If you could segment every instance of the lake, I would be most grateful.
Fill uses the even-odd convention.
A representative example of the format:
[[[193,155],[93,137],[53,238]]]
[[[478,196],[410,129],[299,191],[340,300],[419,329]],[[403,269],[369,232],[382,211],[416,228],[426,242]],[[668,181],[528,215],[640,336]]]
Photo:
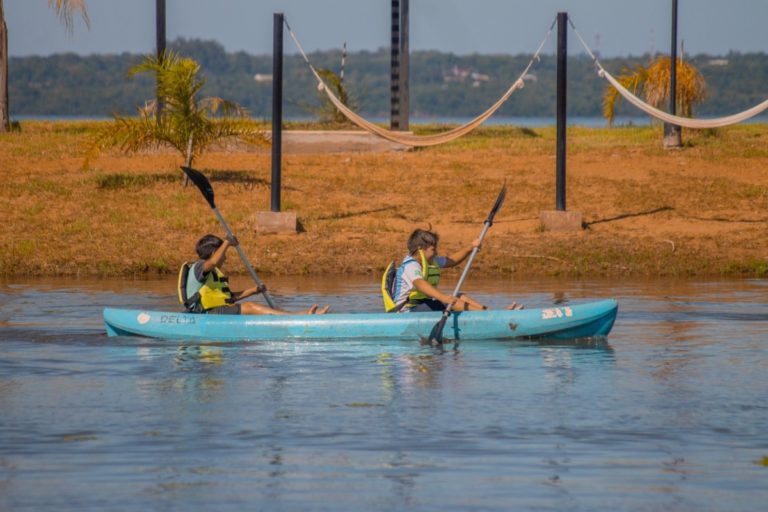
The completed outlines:
[[[541,341],[463,343],[458,350],[438,351],[415,342],[304,342],[182,343],[133,338],[106,338],[100,315],[103,306],[176,310],[173,280],[8,280],[0,282],[0,511],[123,510],[241,511],[246,510],[586,510],[755,511],[768,502],[768,280],[487,280],[470,277],[465,289],[495,308],[517,299],[530,307],[611,297],[619,300],[619,316],[608,340],[552,343]],[[376,278],[268,278],[277,305],[290,309],[328,302],[338,312],[379,310]]]

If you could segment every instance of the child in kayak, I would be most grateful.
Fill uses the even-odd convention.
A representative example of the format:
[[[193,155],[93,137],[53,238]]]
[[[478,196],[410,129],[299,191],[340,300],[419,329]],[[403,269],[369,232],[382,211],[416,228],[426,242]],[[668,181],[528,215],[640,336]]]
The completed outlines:
[[[417,229],[410,236],[407,244],[409,252],[394,275],[391,285],[387,283],[387,274],[392,274],[392,264],[386,271],[382,283],[382,291],[385,302],[385,308],[389,312],[405,312],[444,311],[447,305],[453,302],[452,311],[485,310],[488,308],[462,292],[456,297],[443,293],[437,289],[442,268],[457,266],[467,258],[475,247],[480,247],[480,241],[476,240],[469,246],[447,257],[438,255],[439,234],[427,230]],[[523,309],[522,305],[513,302],[507,309]]]
[[[272,315],[301,314],[323,314],[328,311],[329,305],[318,309],[317,304],[304,311],[292,312],[278,309],[252,302],[237,303],[241,300],[264,291],[262,287],[254,287],[238,292],[231,291],[228,284],[228,279],[220,269],[226,261],[226,252],[228,248],[237,246],[239,241],[232,235],[223,240],[215,235],[210,234],[202,237],[196,244],[196,252],[200,259],[189,267],[188,274],[185,282],[180,282],[179,287],[184,287],[184,293],[180,293],[180,297],[190,311],[213,314]]]

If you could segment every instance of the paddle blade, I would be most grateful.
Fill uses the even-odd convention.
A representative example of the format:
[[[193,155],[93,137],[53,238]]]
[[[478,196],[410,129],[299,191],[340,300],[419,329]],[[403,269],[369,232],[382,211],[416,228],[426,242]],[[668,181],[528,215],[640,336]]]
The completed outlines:
[[[507,190],[506,181],[505,181],[495,202],[492,208],[486,221],[490,225],[488,226],[492,225],[494,217],[502,205],[505,199]]]
[[[449,315],[443,314],[440,319],[435,325],[430,333],[428,338],[431,344],[443,344],[443,332],[448,316]]]
[[[189,167],[182,166],[181,169],[198,188],[213,210],[215,209],[214,196],[214,191],[208,179],[200,172]]]

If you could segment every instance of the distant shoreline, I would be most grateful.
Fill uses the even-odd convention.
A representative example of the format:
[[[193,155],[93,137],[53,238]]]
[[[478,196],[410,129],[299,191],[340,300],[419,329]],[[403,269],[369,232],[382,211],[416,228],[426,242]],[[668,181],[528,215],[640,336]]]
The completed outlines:
[[[487,126],[516,126],[534,128],[554,126],[556,122],[554,117],[510,117],[500,116],[490,118],[483,124]],[[12,121],[107,121],[113,118],[108,116],[78,116],[56,115],[18,115],[12,117]],[[442,117],[430,116],[428,117],[412,117],[409,122],[414,125],[459,125],[469,122],[473,118],[467,117]],[[590,128],[605,128],[608,124],[604,117],[596,117],[572,116],[567,118],[568,126],[578,126]],[[617,116],[614,121],[614,127],[631,126],[643,127],[652,125],[652,119],[647,116],[643,117]],[[768,124],[768,115],[759,115],[744,122],[743,124]],[[286,117],[285,122],[311,123],[316,120],[311,117]],[[388,118],[374,116],[366,119],[376,123],[388,124]]]

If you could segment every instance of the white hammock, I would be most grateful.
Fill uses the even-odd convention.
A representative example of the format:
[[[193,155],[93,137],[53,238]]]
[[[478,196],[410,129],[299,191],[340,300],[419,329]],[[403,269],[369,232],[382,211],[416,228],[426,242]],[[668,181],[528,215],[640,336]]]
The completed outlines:
[[[285,22],[289,32],[304,59],[317,79],[320,87],[326,94],[335,107],[351,121],[363,129],[393,142],[414,147],[432,146],[448,142],[458,138],[472,131],[495,113],[512,94],[516,90],[524,87],[524,77],[530,69],[535,61],[539,60],[539,54],[553,29],[554,23],[550,28],[539,47],[525,69],[519,77],[497,102],[493,104],[490,108],[469,122],[456,128],[439,134],[419,136],[404,132],[388,130],[377,125],[365,119],[350,109],[339,100],[327,86],[308,58],[296,36],[286,21]]]
[[[606,70],[602,66],[579,33],[571,21],[571,26],[587,52],[592,58],[598,68],[598,75],[604,78],[629,102],[636,107],[650,115],[667,123],[695,129],[717,128],[739,123],[757,115],[768,109],[768,100],[740,113],[720,118],[706,119],[695,119],[677,116],[665,112],[645,102],[631,92]]]

